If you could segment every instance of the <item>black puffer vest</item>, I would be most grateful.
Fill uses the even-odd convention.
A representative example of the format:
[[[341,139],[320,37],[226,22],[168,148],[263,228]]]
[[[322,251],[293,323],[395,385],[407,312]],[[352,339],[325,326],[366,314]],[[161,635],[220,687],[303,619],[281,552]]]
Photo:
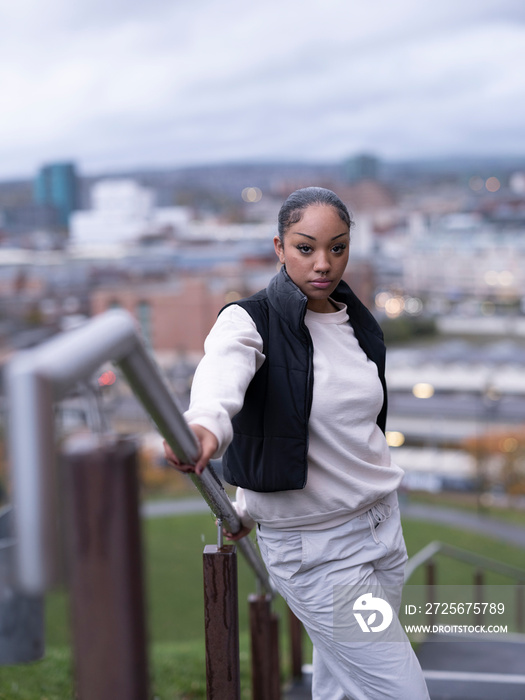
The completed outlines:
[[[263,340],[263,349],[266,359],[248,387],[242,409],[232,420],[234,437],[223,458],[224,477],[228,483],[259,492],[272,492],[305,488],[307,477],[308,425],[313,393],[313,344],[304,320],[308,299],[292,281],[284,268],[270,281],[267,288],[244,300],[236,302],[250,314]],[[384,373],[385,365],[385,349],[382,332],[372,315],[354,294],[347,284],[341,281],[331,297],[346,304],[349,318],[360,345],[369,358],[376,363],[384,392],[384,403],[376,423],[385,431],[387,403]]]

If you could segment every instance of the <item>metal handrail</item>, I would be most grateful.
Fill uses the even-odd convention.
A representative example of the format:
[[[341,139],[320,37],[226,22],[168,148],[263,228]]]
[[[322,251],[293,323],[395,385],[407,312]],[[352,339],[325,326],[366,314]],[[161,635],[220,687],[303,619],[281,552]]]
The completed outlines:
[[[103,363],[111,361],[119,366],[128,382],[170,447],[183,463],[193,464],[198,456],[198,445],[156,365],[142,344],[132,316],[127,312],[116,309],[97,316],[79,328],[55,337],[35,348],[18,353],[8,365],[6,378],[10,411],[9,431],[16,537],[16,579],[21,589],[32,594],[42,593],[58,581],[59,575],[59,552],[57,532],[57,486],[53,403],[79,382],[90,378]],[[208,466],[200,476],[192,475],[193,481],[217,518],[225,523],[229,531],[235,534],[241,529],[241,524],[230,500],[212,468]],[[272,589],[267,572],[250,538],[246,537],[236,542],[264,590],[271,594]]]
[[[433,541],[409,559],[406,566],[404,579],[405,584],[413,574],[417,568],[431,560],[437,554],[441,554],[484,569],[489,569],[507,577],[512,578],[525,585],[525,570],[509,565],[455,546],[437,541]]]

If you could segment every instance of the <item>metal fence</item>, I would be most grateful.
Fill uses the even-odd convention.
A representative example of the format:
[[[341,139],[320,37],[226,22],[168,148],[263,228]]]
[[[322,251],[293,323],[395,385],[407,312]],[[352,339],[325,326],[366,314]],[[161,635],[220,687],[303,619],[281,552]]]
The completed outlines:
[[[9,364],[6,373],[10,415],[9,446],[12,475],[16,547],[14,576],[17,588],[29,596],[40,596],[62,579],[63,532],[69,541],[68,576],[72,601],[77,692],[81,699],[143,700],[148,692],[145,620],[142,583],[136,452],[128,441],[109,435],[77,436],[62,446],[61,457],[66,469],[58,469],[53,405],[78,383],[88,381],[102,364],[110,360],[118,366],[163,437],[183,463],[195,463],[199,447],[155,363],[142,344],[132,317],[120,309],[98,316],[77,329],[55,337],[41,346],[18,353]],[[208,697],[239,698],[238,644],[235,552],[238,547],[256,576],[258,594],[251,599],[252,654],[257,660],[257,682],[253,698],[272,699],[279,697],[279,682],[276,622],[268,608],[273,594],[268,575],[251,539],[246,536],[234,545],[223,546],[221,522],[234,534],[242,527],[238,517],[214,470],[209,465],[200,476],[190,476],[218,520],[218,546],[207,546],[204,553],[205,616],[207,655]],[[231,582],[217,587],[218,580]]]
[[[57,501],[57,483],[53,404],[79,382],[89,379],[104,362],[113,361],[120,367],[131,387],[156,425],[160,433],[179,458],[186,463],[194,463],[198,454],[197,444],[155,363],[142,344],[132,317],[123,310],[113,310],[95,318],[78,329],[56,337],[41,346],[19,353],[10,363],[7,374],[8,398],[10,413],[10,451],[13,468],[14,503],[17,538],[17,578],[22,589],[29,593],[42,593],[59,579],[60,561],[57,533],[57,515],[60,511]],[[229,499],[213,470],[209,466],[200,477],[192,475],[193,481],[217,518],[221,519],[233,534],[239,531],[241,524]],[[264,590],[271,592],[268,575],[251,541],[245,538],[239,541],[239,546]]]

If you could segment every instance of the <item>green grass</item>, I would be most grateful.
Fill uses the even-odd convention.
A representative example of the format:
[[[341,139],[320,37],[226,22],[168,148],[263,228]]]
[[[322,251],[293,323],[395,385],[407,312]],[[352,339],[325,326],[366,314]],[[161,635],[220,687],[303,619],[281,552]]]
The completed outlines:
[[[430,542],[436,540],[476,553],[488,558],[525,570],[525,550],[506,543],[470,532],[431,523],[420,521],[411,520],[405,522],[403,527],[409,556],[414,555]],[[437,583],[455,585],[468,584],[472,583],[473,570],[471,566],[442,555],[436,555],[437,569]],[[485,584],[490,585],[498,585],[511,584],[512,580],[495,573],[488,572],[486,576]],[[423,583],[424,571],[420,568],[410,580],[411,584]]]
[[[200,700],[206,697],[206,681],[203,668],[204,643],[201,639],[184,642],[164,642],[154,644],[150,650],[151,698],[157,700]],[[0,669],[0,700],[74,700],[74,693],[72,681],[72,661],[69,647],[49,647],[43,660],[20,666],[5,667]],[[242,698],[246,699],[250,698],[250,678],[248,646],[249,642],[246,632],[241,637],[241,651],[240,655]]]
[[[433,493],[420,492],[410,494],[409,503],[429,504],[444,507],[462,510],[497,520],[501,520],[525,527],[525,510],[511,507],[504,507],[486,500],[484,505],[479,505],[477,494]]]
[[[202,552],[205,545],[216,542],[216,530],[212,517],[207,514],[146,520],[144,528],[148,618],[150,641],[150,671],[152,678],[152,696],[161,700],[199,700],[205,697],[203,594],[202,587]],[[47,595],[46,606],[47,643],[45,660],[29,664],[0,668],[0,700],[73,700],[66,595],[60,591]],[[408,521],[403,525],[409,554],[413,555],[432,540],[440,540],[512,565],[524,567],[525,555],[523,550],[468,532],[418,521]],[[239,611],[241,635],[240,642],[243,698],[249,698],[249,646],[246,599],[255,587],[253,576],[240,556],[239,561]],[[443,583],[471,583],[471,568],[458,562],[438,556],[438,582]],[[275,606],[281,617],[282,656],[287,659],[287,622],[283,602],[279,599]],[[490,576],[486,583],[506,583],[501,577]],[[416,575],[410,583],[420,583]]]
[[[71,659],[69,647],[49,647],[43,660],[27,664],[0,668],[0,700],[68,700],[73,698],[71,678]]]

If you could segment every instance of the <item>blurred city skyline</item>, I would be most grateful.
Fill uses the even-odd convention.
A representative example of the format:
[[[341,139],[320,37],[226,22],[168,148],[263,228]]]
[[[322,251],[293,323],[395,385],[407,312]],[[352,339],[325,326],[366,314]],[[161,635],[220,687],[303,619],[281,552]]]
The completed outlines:
[[[119,1],[109,6],[98,0],[73,3],[57,0],[38,6],[26,1],[2,7],[3,40],[0,49],[0,80],[3,102],[0,136],[0,179],[31,177],[45,161],[74,160],[85,174],[122,169],[172,167],[247,160],[340,161],[356,152],[372,152],[385,159],[410,159],[458,156],[525,155],[525,86],[522,78],[525,61],[525,5],[514,0],[419,3],[414,0],[349,3],[342,0],[248,4],[233,0],[171,3],[161,0],[146,5]]]

